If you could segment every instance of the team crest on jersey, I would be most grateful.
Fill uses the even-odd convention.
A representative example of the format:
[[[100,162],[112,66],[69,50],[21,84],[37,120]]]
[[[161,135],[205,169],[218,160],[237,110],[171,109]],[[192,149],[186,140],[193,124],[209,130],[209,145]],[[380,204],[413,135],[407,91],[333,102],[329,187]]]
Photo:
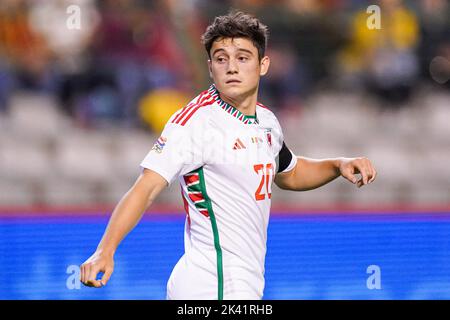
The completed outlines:
[[[272,148],[272,140],[271,129],[266,129],[265,132],[267,140],[267,142],[270,148],[271,146]]]
[[[152,150],[157,151],[155,152],[160,153],[162,152],[165,145],[167,141],[166,137],[160,136],[152,148]]]

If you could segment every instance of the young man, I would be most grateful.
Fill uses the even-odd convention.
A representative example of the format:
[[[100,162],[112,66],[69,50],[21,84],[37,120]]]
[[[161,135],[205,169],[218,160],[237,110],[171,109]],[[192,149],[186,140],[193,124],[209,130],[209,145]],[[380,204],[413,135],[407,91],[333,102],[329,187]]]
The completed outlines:
[[[143,213],[165,187],[178,178],[187,215],[185,227],[185,252],[174,268],[167,285],[167,299],[261,299],[263,295],[267,229],[271,199],[271,185],[273,180],[281,189],[303,191],[318,188],[341,175],[359,187],[375,181],[376,171],[367,158],[339,158],[318,160],[295,156],[285,145],[281,126],[272,112],[257,101],[259,81],[269,70],[270,58],[264,55],[268,33],[267,27],[251,16],[238,12],[218,17],[207,29],[202,39],[209,57],[208,68],[214,84],[171,117],[157,142],[142,162],[143,171],[132,188],[128,191],[115,208],[105,233],[95,252],[81,267],[81,281],[88,286],[100,287],[106,284],[112,274],[114,263],[113,258],[115,250],[123,238],[139,221]],[[95,280],[99,271],[105,272],[101,280]],[[361,174],[359,182],[354,174]]]

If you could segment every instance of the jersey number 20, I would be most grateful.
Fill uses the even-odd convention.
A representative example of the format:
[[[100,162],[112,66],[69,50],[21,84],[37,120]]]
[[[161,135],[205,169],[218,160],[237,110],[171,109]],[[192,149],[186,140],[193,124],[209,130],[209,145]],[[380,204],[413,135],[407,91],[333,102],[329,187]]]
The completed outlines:
[[[254,165],[254,170],[257,174],[261,176],[260,184],[259,185],[255,193],[255,198],[257,201],[264,200],[266,197],[266,193],[269,200],[271,197],[271,183],[274,173],[274,169],[272,163],[269,163],[265,165],[263,164],[258,164]],[[263,190],[263,189],[265,185],[265,190]]]

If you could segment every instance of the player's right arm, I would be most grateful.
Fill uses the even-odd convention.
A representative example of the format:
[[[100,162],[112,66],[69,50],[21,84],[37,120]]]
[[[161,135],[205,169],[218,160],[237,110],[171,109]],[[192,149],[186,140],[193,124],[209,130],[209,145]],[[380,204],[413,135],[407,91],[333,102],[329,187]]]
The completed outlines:
[[[138,223],[144,212],[151,204],[160,192],[177,178],[203,165],[203,137],[208,128],[207,113],[196,112],[201,107],[193,104],[176,113],[170,118],[156,143],[143,160],[140,165],[144,170],[133,186],[124,196],[117,205],[113,212],[105,232],[94,254],[82,264],[80,273],[81,281],[85,285],[99,288],[107,283],[113,271],[114,265],[114,254],[120,242],[134,227]],[[104,274],[101,280],[96,280],[97,274],[102,271]]]
[[[158,195],[168,184],[167,180],[153,170],[144,169],[142,173],[138,178],[135,183],[119,202],[113,212],[103,236],[94,254],[90,257],[81,265],[80,274],[81,282],[85,285],[98,288],[106,285],[113,271],[114,265],[114,254],[119,244],[122,240],[137,224],[145,211],[152,203]],[[96,280],[97,274],[102,271],[104,274],[101,280]]]

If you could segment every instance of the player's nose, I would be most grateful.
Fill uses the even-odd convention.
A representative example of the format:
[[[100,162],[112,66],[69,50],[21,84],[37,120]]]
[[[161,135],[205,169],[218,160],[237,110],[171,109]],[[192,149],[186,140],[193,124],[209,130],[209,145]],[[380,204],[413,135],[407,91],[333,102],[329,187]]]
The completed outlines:
[[[231,74],[238,73],[239,71],[237,62],[233,59],[230,59],[228,64],[227,73]]]

